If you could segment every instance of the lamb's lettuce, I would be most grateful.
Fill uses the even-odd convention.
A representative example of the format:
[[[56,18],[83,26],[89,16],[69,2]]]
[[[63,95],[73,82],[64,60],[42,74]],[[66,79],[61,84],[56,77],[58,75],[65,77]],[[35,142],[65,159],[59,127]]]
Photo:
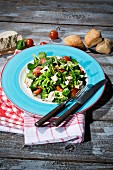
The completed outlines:
[[[41,99],[46,100],[51,92],[54,91],[54,98],[53,102],[55,102],[59,103],[65,101],[70,97],[70,93],[71,89],[80,84],[79,83],[81,80],[84,84],[86,83],[85,78],[86,80],[85,74],[86,76],[86,73],[81,71],[79,64],[76,60],[70,57],[70,61],[66,62],[66,60],[62,58],[59,58],[55,56],[48,57],[45,52],[40,52],[37,56],[33,54],[34,60],[33,62],[28,64],[27,67],[29,71],[26,76],[28,77],[26,78],[32,79],[31,85],[28,87],[30,88],[32,92],[39,86],[41,86],[42,90],[41,94],[40,92]],[[40,75],[36,76],[33,73],[33,69],[37,67],[39,65],[42,71]],[[45,59],[46,59],[44,63],[40,64],[40,60],[44,58]],[[62,89],[62,91],[55,90],[58,89],[55,87],[60,86]]]

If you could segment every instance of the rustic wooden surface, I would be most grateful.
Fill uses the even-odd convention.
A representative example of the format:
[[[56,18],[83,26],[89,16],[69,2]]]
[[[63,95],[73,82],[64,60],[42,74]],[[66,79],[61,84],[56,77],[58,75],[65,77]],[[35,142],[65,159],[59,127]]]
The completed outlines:
[[[81,170],[106,169],[106,170],[113,169],[113,51],[110,55],[96,54],[87,51],[92,56],[99,62],[103,69],[107,77],[108,81],[105,92],[100,100],[91,108],[87,111],[86,116],[85,139],[82,144],[74,144],[67,142],[63,143],[51,144],[32,146],[24,146],[24,139],[22,135],[0,132],[0,169],[3,170],[18,169],[33,170],[37,169],[41,170],[52,170],[56,169],[67,170],[73,170],[77,169]],[[89,29],[94,27],[98,29],[102,32],[102,36],[113,39],[113,0],[74,0],[70,2],[69,0],[59,0],[39,1],[34,0],[30,1],[26,0],[20,1],[22,0],[0,0],[0,32],[10,30],[14,30],[26,38],[30,37],[34,39],[35,43],[38,44],[42,41],[46,41],[50,43],[57,44],[63,44],[63,40],[66,36],[74,33],[80,35],[83,39],[85,34]],[[59,41],[51,41],[48,36],[48,32],[53,29],[57,28],[59,26]],[[0,72],[7,59],[7,55],[3,55],[5,56],[0,57]]]

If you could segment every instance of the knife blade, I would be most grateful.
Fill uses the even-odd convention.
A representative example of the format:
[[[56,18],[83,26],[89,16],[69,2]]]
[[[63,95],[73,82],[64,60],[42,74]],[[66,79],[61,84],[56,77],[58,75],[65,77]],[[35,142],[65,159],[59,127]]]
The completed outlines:
[[[88,90],[83,93],[78,99],[76,103],[68,110],[62,115],[52,123],[54,127],[55,126],[58,126],[70,115],[86,103],[86,101],[88,101],[100,88],[101,87],[108,81],[105,79],[100,81],[94,85]]]

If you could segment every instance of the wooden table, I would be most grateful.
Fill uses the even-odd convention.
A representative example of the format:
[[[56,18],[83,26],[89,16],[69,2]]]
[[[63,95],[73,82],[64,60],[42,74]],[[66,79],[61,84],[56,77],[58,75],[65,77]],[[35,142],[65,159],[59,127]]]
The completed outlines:
[[[37,169],[41,170],[52,170],[57,169],[66,170],[85,169],[83,170],[104,169],[113,169],[113,96],[113,52],[109,55],[89,53],[92,56],[99,62],[103,69],[108,79],[106,90],[99,102],[87,111],[86,115],[85,138],[84,142],[80,144],[59,143],[55,144],[49,144],[33,146],[24,146],[24,139],[23,135],[8,133],[0,132],[0,170],[13,169],[18,170],[22,169],[29,170],[33,170]],[[39,1],[34,0],[30,1],[26,0],[20,1],[22,0],[0,0],[0,32],[11,30],[17,31],[21,35],[26,38],[31,37],[38,44],[42,41],[50,41],[48,34],[49,31],[59,26],[59,36],[61,40],[60,42],[51,42],[54,44],[63,44],[63,39],[67,36],[75,33],[79,35],[83,38],[88,30],[94,27],[98,29],[102,32],[102,36],[109,38],[113,40],[113,0],[71,0],[73,1],[65,0],[66,1],[60,0]],[[2,67],[7,60],[7,56],[5,55],[0,58],[0,72]]]

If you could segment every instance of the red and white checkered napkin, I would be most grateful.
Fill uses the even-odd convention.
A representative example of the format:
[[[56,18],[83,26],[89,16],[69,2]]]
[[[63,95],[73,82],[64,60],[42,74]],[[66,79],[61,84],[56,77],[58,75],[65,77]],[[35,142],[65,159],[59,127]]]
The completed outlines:
[[[38,127],[38,128],[34,126],[34,124],[37,120],[37,118],[30,117],[26,115],[24,117],[24,130],[25,142],[27,145],[31,145],[49,143],[63,142],[68,141],[74,139],[73,143],[81,143],[83,141],[84,137],[84,114],[77,114],[79,115],[74,115],[70,121],[64,126],[65,125],[58,127],[54,127],[50,125],[43,127]]]
[[[74,144],[75,143],[80,143],[83,141],[84,137],[84,133],[85,117],[84,113],[78,114],[77,115],[75,114],[67,124],[62,126],[62,125],[58,127],[53,127],[50,123],[48,126],[44,127],[39,127],[39,128],[34,125],[36,121],[40,119],[41,117],[42,116],[37,116],[29,115],[25,113],[14,105],[12,102],[10,102],[4,93],[1,87],[0,89],[0,131],[4,131],[9,132],[24,134],[25,144],[26,145],[33,145],[38,144],[51,143],[69,141],[73,139]],[[9,59],[19,52],[16,50],[14,55],[9,57]],[[53,120],[55,119],[54,117]]]
[[[0,131],[4,131],[8,132],[19,133],[24,134],[25,142],[26,145],[32,145],[48,143],[52,143],[68,141],[72,139],[74,139],[73,143],[79,143],[83,141],[84,137],[84,115],[83,113],[75,115],[71,118],[71,119],[66,125],[58,127],[54,127],[50,125],[49,125],[45,127],[39,127],[39,128],[34,125],[36,121],[40,119],[42,117],[40,116],[32,116],[25,113],[24,113],[8,100],[3,91],[1,87],[0,89]]]
[[[0,88],[0,131],[4,131],[8,132],[19,133],[23,134],[24,130],[24,114],[9,101],[5,95],[1,87]]]
[[[0,85],[0,131],[4,131],[8,132],[19,133],[23,134],[24,126],[24,121],[23,116],[24,114],[9,101],[5,95],[1,87],[1,83]],[[7,58],[10,59],[14,56],[19,52],[19,50],[15,50],[15,53],[12,55]],[[1,82],[1,72],[0,74],[0,84]]]

